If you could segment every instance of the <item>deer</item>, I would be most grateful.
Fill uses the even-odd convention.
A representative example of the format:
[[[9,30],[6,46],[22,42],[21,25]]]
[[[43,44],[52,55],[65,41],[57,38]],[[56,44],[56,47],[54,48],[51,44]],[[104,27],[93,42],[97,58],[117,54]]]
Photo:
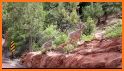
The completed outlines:
[[[75,31],[73,31],[69,33],[68,34],[68,41],[60,45],[59,47],[63,47],[67,45],[68,44],[74,44],[75,45],[76,44],[77,46],[77,42],[80,41],[81,35],[84,30],[85,27],[87,27],[83,24],[85,23],[80,22],[77,26]]]
[[[50,40],[46,42],[42,45],[42,48],[48,49],[49,48],[52,46],[52,40]]]
[[[77,44],[78,41],[80,41],[81,35],[83,33],[84,29],[86,26],[85,27],[84,23],[80,22],[79,25],[78,23],[75,31],[71,32],[68,34],[69,42],[70,43],[72,44],[75,43]]]
[[[50,38],[49,40],[44,43],[43,42],[42,48],[44,49],[42,53],[43,54],[44,54],[48,51],[52,50],[52,42],[54,38],[54,37]]]

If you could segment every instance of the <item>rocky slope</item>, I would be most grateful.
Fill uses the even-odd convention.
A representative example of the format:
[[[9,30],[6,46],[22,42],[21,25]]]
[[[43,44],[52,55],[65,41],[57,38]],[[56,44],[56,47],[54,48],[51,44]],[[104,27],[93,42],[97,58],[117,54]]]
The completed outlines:
[[[48,52],[45,54],[41,54],[40,51],[36,52],[30,52],[22,55],[20,62],[20,64],[26,66],[28,68],[122,68],[122,38],[120,37],[116,38],[112,38],[100,40],[93,40],[89,42],[86,42],[83,44],[74,49],[71,53],[66,54],[53,51]]]

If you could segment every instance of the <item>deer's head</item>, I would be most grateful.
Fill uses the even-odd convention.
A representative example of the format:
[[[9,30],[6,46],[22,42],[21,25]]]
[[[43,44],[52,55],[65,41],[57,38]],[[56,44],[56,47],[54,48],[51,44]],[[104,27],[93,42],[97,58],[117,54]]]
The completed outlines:
[[[76,28],[79,30],[83,32],[86,27],[86,26],[83,22],[79,22],[81,23],[78,23]]]

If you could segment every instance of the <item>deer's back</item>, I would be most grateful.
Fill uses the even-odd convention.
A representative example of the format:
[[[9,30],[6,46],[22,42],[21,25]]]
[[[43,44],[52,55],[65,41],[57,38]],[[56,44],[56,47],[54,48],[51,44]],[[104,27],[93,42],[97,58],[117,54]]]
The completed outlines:
[[[80,39],[81,33],[81,32],[82,31],[79,30],[69,33],[69,39],[73,40],[77,40]]]
[[[43,44],[43,48],[48,48],[52,46],[52,41],[48,41]]]

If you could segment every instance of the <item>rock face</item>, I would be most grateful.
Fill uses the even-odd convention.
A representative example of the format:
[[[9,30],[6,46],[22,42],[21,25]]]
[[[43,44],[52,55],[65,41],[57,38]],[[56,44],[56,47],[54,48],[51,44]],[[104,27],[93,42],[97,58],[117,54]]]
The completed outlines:
[[[68,54],[53,52],[55,51],[47,52],[46,54],[42,54],[39,52],[30,52],[23,55],[22,55],[20,63],[23,65],[24,65],[29,68],[123,68],[121,67],[122,65],[122,41],[120,36],[119,38],[103,39],[102,41],[98,40],[93,40],[89,42],[84,42],[85,46],[83,45],[79,46],[72,51],[72,52]]]

